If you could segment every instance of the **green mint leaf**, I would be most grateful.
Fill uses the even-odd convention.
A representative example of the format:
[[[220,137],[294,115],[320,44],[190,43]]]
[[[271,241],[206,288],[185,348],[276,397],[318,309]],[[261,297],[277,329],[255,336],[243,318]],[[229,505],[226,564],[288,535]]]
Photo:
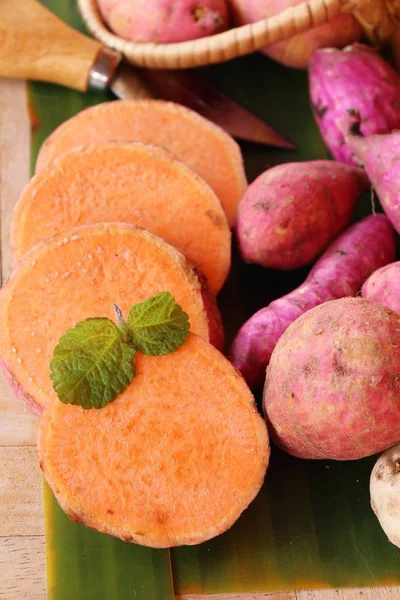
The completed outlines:
[[[133,361],[136,351],[132,345],[126,342],[125,334],[110,320],[106,318],[92,318],[78,323],[74,328],[68,330],[60,339],[55,349],[50,366],[53,388],[62,402],[81,406],[83,409],[101,408],[121,394],[134,378],[135,372]]]
[[[133,306],[130,310],[127,320],[127,324],[131,332],[133,345],[141,352],[150,356],[166,355],[176,350],[183,345],[188,335],[190,326],[188,316],[176,302],[173,296],[168,292],[161,292],[156,296]]]

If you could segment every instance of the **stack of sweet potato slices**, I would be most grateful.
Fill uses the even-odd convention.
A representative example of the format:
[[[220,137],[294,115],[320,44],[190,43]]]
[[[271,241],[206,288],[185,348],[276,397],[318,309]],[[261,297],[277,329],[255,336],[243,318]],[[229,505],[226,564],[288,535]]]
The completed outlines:
[[[39,439],[40,465],[61,506],[72,519],[81,520],[91,527],[126,540],[157,547],[199,543],[228,529],[260,490],[268,463],[269,449],[265,423],[256,410],[253,397],[242,378],[223,355],[223,329],[215,298],[230,270],[231,234],[239,201],[247,185],[239,146],[225,132],[184,107],[160,101],[113,101],[83,111],[56,129],[44,144],[38,158],[36,174],[21,195],[14,212],[11,229],[15,269],[0,294],[0,356],[5,375],[18,394],[42,417]],[[59,402],[49,377],[49,363],[61,334],[88,317],[112,317],[115,302],[124,310],[162,291],[169,291],[189,317],[191,333],[183,346],[171,355],[154,358],[138,355],[135,379],[120,396],[103,408],[88,410]]]

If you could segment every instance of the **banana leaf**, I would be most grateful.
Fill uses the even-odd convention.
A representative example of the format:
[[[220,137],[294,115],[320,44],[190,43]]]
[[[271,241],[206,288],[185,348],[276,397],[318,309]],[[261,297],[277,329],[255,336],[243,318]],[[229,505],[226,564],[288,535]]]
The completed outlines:
[[[370,508],[369,499],[369,476],[376,457],[353,462],[305,461],[288,456],[273,445],[271,461],[265,484],[258,496],[230,531],[202,545],[161,551],[134,546],[86,529],[83,525],[71,523],[58,506],[49,489],[45,489],[48,582],[50,600],[131,599],[137,597],[143,600],[167,600],[174,595],[309,589],[327,587],[379,586],[400,584],[400,553],[387,540]],[[209,80],[269,122],[297,145],[297,151],[271,150],[250,145],[242,145],[249,182],[271,165],[283,162],[324,158],[328,155],[313,121],[308,98],[306,73],[280,67],[260,54],[217,66],[197,69],[198,75]],[[261,307],[297,286],[307,274],[307,268],[284,274],[241,263],[234,243],[232,271],[219,299],[227,337],[229,343],[244,320]],[[82,94],[46,84],[32,84],[30,90],[31,101],[37,124],[33,138],[33,163],[42,141],[57,125],[83,108],[111,98],[105,93]],[[74,27],[83,28],[74,2],[65,0],[47,0],[47,6]],[[368,194],[357,209],[354,220],[371,212],[371,202]]]

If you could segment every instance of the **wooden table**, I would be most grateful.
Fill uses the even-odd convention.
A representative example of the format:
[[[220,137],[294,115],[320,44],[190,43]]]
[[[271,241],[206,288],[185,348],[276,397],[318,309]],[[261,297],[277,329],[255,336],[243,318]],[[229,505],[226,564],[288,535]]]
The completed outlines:
[[[0,377],[0,600],[42,600],[46,598],[45,551],[41,477],[35,448],[38,418],[27,411],[21,402],[16,399]],[[10,273],[11,260],[9,248],[9,232],[12,209],[22,189],[29,179],[30,151],[30,127],[25,83],[18,81],[0,80],[0,191],[1,213],[0,227],[1,239],[1,277],[3,282]],[[400,600],[400,587],[336,590],[306,591],[271,593],[251,593],[180,597],[180,600],[278,600]]]

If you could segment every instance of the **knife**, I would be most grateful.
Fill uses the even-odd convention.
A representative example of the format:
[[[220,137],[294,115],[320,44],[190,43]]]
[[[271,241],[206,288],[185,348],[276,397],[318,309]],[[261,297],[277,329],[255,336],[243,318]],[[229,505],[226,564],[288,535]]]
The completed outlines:
[[[186,105],[222,127],[235,137],[265,145],[293,149],[292,144],[262,120],[212,86],[187,72],[144,69],[136,69],[124,63],[120,54],[102,45],[97,41],[80,33],[67,25],[36,0],[0,0],[0,76],[51,82],[84,92],[91,88],[104,90],[110,88],[117,97],[139,99],[157,97]]]

